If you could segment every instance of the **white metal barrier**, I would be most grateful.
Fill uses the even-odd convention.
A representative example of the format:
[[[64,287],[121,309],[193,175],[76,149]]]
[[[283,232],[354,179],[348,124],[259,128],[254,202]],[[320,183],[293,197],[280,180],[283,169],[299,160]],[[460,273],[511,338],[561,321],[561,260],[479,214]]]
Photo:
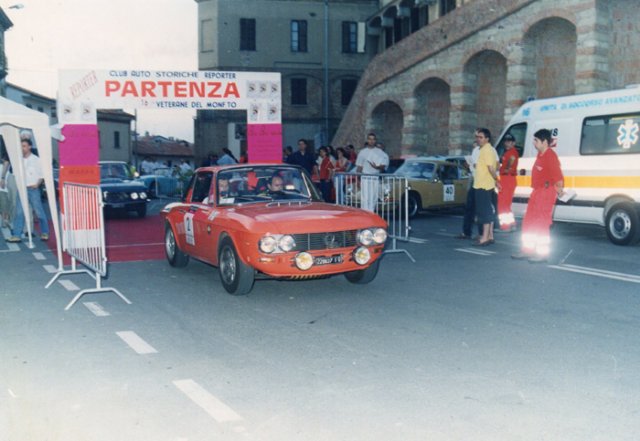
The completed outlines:
[[[388,225],[388,234],[391,241],[390,247],[386,247],[384,253],[405,253],[415,264],[415,260],[407,250],[397,248],[397,240],[408,241],[410,230],[408,211],[408,196],[410,188],[406,177],[389,174],[382,174],[374,175],[350,173],[336,173],[334,177],[334,185],[337,204],[359,208],[374,212],[385,220]]]
[[[64,182],[63,188],[64,210],[62,221],[63,250],[71,256],[71,270],[60,269],[44,288],[49,288],[53,282],[63,275],[70,274],[86,273],[96,280],[96,288],[80,290],[74,298],[65,308],[67,311],[83,294],[102,292],[113,292],[123,299],[126,303],[131,304],[129,300],[115,288],[101,286],[101,279],[107,275],[107,263],[105,239],[105,227],[104,223],[102,193],[99,186]],[[77,269],[77,261],[89,269]]]

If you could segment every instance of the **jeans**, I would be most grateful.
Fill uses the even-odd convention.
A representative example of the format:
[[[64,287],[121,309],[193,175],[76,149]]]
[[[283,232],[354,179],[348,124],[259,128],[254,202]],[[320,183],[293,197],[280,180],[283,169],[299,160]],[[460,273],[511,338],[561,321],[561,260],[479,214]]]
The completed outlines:
[[[41,198],[41,193],[39,188],[34,189],[30,188],[27,188],[27,194],[29,203],[35,212],[38,219],[41,231],[41,234],[49,234],[49,229],[48,222]],[[12,236],[21,237],[25,222],[25,214],[19,197],[16,202],[16,211],[13,225]]]

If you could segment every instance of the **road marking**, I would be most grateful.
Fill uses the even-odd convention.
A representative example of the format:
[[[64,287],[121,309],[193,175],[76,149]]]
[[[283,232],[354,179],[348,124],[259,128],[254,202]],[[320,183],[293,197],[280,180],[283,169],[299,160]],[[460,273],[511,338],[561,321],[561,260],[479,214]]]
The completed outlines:
[[[204,410],[219,423],[238,421],[242,421],[244,419],[232,409],[203,388],[191,379],[186,379],[182,380],[176,380],[172,383],[188,397]]]
[[[88,309],[95,315],[101,317],[106,316],[110,316],[110,313],[109,313],[100,305],[96,302],[83,302],[84,306]]]
[[[32,253],[35,259],[39,261],[46,260],[46,257],[40,252],[35,252],[33,253]]]
[[[550,268],[566,271],[590,275],[600,277],[640,284],[640,276],[592,268],[566,264],[562,264],[558,265],[549,265]]]
[[[78,291],[80,288],[71,281],[69,280],[58,280],[58,281],[63,287],[69,291]]]
[[[454,250],[458,251],[473,254],[486,256],[490,256],[496,253],[497,252],[492,251],[475,249],[476,248],[457,248]]]
[[[408,240],[408,242],[414,243],[423,244],[428,242],[428,239],[424,239],[420,238],[410,237]]]
[[[43,268],[49,273],[55,273],[58,271],[56,267],[54,265],[46,264],[48,265],[43,265]]]
[[[140,337],[136,333],[132,331],[120,331],[115,333],[133,349],[133,350],[139,354],[144,354],[157,353],[157,350],[150,345]]]

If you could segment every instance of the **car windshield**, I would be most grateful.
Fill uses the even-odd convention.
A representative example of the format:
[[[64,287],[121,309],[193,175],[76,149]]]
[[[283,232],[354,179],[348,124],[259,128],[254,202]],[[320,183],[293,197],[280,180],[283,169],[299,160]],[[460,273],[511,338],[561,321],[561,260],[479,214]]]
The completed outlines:
[[[132,175],[130,169],[126,163],[101,163],[100,166],[100,179],[107,179],[111,178],[113,179],[132,180]]]
[[[412,161],[407,161],[399,167],[394,174],[404,176],[408,178],[416,178],[433,179],[434,173],[436,167],[435,163],[430,162]]]
[[[256,166],[252,167],[233,168],[221,171],[217,174],[216,184],[218,197],[218,205],[229,205],[256,202],[281,202],[321,200],[307,174],[298,168],[285,166]]]

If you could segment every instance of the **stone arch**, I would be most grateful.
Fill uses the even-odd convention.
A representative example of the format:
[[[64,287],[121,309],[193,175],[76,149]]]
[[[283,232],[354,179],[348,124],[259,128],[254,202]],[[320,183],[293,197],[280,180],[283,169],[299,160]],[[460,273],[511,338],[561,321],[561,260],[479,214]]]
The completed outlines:
[[[501,53],[491,50],[483,50],[474,55],[465,63],[463,72],[464,94],[464,103],[461,117],[463,122],[462,129],[468,136],[471,143],[473,130],[477,127],[487,127],[495,137],[503,129],[506,100],[507,59]]]
[[[451,103],[451,93],[450,86],[445,80],[435,77],[430,77],[420,83],[414,91],[415,103],[414,112],[412,153],[419,153],[431,155],[442,154],[448,154],[450,142],[449,135],[449,126]]]
[[[525,84],[525,92],[528,97],[543,98],[575,94],[576,54],[577,33],[575,25],[567,19],[558,17],[549,17],[541,20],[532,25],[525,34],[523,38],[523,58],[522,67],[524,71],[524,77],[528,79]]]
[[[396,103],[389,100],[385,100],[376,105],[371,113],[370,122],[368,125],[368,132],[374,132],[377,136],[378,140],[384,144],[386,153],[391,157],[399,157],[402,152],[402,136],[404,124],[404,117],[402,108]]]

